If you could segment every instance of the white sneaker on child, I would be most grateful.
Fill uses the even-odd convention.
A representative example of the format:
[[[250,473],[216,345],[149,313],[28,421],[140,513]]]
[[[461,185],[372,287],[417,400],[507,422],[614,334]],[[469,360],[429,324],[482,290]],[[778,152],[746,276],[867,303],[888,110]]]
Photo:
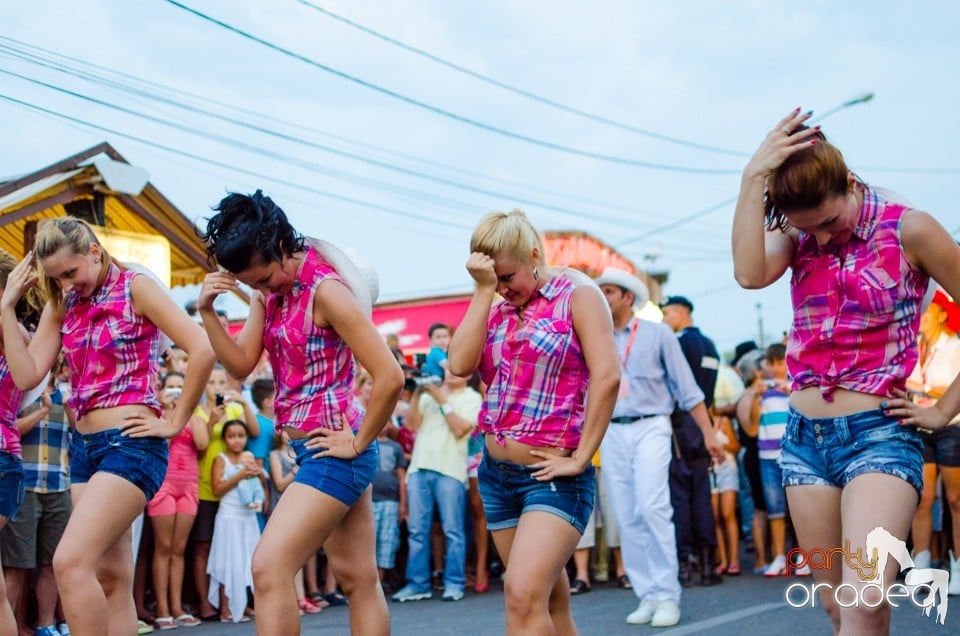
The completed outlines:
[[[764,576],[769,577],[776,577],[784,575],[786,571],[786,559],[784,555],[779,555],[770,563],[764,572]]]
[[[918,569],[927,569],[931,568],[931,558],[929,550],[924,550],[917,553],[913,558],[914,563],[914,567]]]
[[[956,596],[960,595],[960,558],[954,558],[954,551],[949,553],[950,557],[950,569],[948,591],[948,595],[952,596]]]

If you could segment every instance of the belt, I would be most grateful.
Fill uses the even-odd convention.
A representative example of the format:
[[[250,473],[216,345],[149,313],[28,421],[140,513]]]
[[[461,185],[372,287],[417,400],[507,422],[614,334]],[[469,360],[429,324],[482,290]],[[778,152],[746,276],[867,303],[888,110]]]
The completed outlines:
[[[629,424],[641,420],[648,419],[661,416],[658,414],[651,414],[649,415],[625,416],[616,417],[611,419],[611,423],[616,424]]]

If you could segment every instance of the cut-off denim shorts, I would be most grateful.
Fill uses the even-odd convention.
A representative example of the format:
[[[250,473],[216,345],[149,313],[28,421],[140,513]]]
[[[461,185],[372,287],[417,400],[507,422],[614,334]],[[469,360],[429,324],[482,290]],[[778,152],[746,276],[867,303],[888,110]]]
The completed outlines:
[[[785,487],[797,485],[827,485],[842,488],[857,476],[870,473],[889,474],[907,481],[918,493],[922,493],[922,442],[916,428],[900,426],[896,418],[886,416],[882,410],[877,409],[834,418],[808,418],[791,408],[783,441],[780,462]]]
[[[15,517],[23,501],[25,493],[25,481],[22,460],[18,457],[5,451],[0,451],[0,517],[4,517],[9,521]]]
[[[296,455],[296,462],[299,468],[294,481],[314,488],[350,506],[356,502],[371,483],[379,468],[379,446],[376,440],[358,457],[349,460],[333,457],[313,458],[322,448],[307,449],[305,445],[308,439],[290,441],[290,445]]]
[[[548,481],[537,481],[532,474],[538,470],[532,467],[494,459],[484,449],[484,457],[478,469],[478,484],[489,530],[493,531],[516,527],[522,514],[535,511],[549,512],[567,521],[582,535],[595,505],[596,489],[595,468],[591,465],[580,475],[573,477],[558,477]]]
[[[71,436],[70,447],[70,480],[72,484],[86,484],[95,473],[102,472],[116,475],[134,484],[144,493],[147,501],[151,500],[163,483],[166,474],[169,451],[168,440],[156,437],[136,438],[121,435],[121,429],[109,429],[95,433],[83,434],[74,431]]]

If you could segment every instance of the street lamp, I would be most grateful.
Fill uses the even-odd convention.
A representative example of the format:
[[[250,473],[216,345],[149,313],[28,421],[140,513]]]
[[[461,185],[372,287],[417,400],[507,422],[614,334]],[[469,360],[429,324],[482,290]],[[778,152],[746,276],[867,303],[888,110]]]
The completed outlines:
[[[852,106],[869,102],[874,98],[875,94],[872,92],[868,92],[864,94],[838,105],[811,119],[809,123],[820,121],[839,111]]]

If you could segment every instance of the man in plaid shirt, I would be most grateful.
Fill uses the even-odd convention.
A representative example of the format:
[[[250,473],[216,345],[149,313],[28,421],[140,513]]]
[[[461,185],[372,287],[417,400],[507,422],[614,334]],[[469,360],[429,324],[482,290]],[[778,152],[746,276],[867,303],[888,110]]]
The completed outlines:
[[[4,576],[8,596],[15,613],[20,603],[20,595],[27,588],[32,570],[39,568],[36,589],[38,616],[36,636],[58,636],[54,614],[58,595],[52,567],[52,558],[68,521],[71,509],[68,452],[70,431],[59,391],[55,391],[51,396],[44,395],[41,400],[23,410],[16,422],[22,433],[22,455],[25,478],[25,494],[23,503],[18,513],[0,532],[0,557],[4,565]],[[25,617],[18,612],[17,623],[23,627]]]

